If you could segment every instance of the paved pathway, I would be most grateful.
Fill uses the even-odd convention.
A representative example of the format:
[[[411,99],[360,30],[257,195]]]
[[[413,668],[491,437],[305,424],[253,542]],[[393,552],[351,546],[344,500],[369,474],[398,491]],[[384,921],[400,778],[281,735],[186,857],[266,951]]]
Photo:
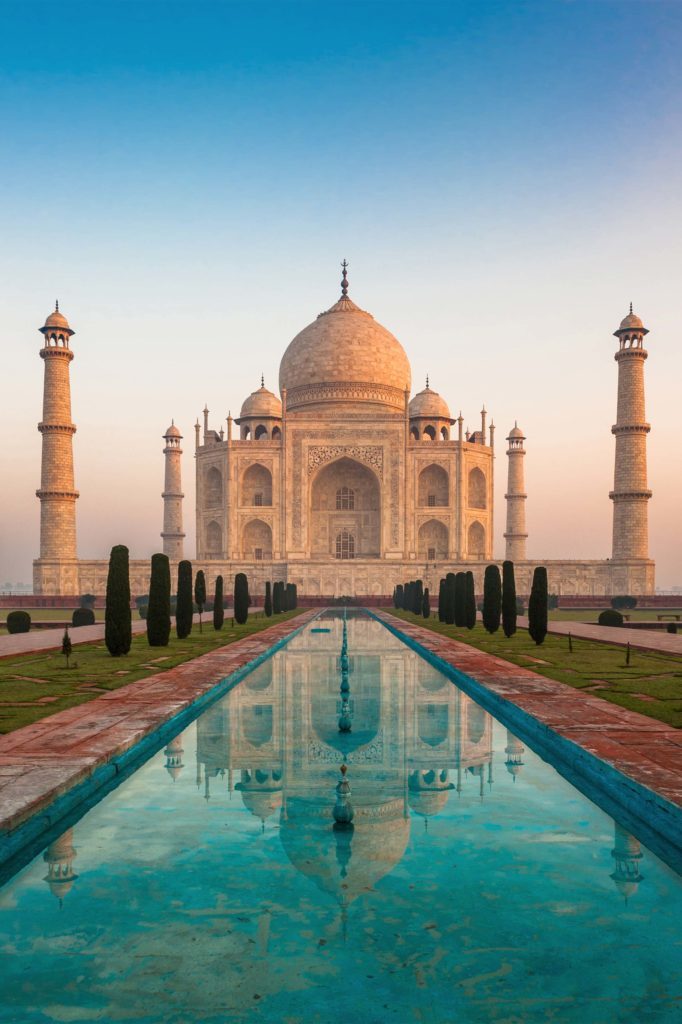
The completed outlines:
[[[425,628],[413,625],[384,612],[376,612],[379,616],[451,665],[477,680],[491,693],[525,711],[549,729],[576,744],[575,757],[579,760],[581,748],[612,765],[620,772],[682,808],[682,730],[623,708],[553,680]]]
[[[163,672],[148,677],[0,737],[0,839],[55,799],[86,779],[99,767],[121,755],[172,717],[188,708],[223,679],[266,651],[275,643],[314,617],[319,609],[314,609]]]
[[[32,630],[27,633],[8,635],[0,635],[0,658],[29,653],[57,649],[61,649],[64,627],[53,629]],[[105,627],[103,622],[99,622],[92,626],[70,627],[69,631],[72,645],[103,640]],[[146,621],[137,619],[132,622],[133,635],[146,631]],[[212,622],[212,613],[204,612],[204,624]],[[232,617],[233,609],[225,609],[226,620]],[[252,608],[251,614],[261,613],[262,608]],[[194,624],[198,626],[198,617],[195,613]]]
[[[574,621],[562,621],[550,620],[548,624],[548,632],[556,634],[566,635],[570,632],[572,636],[604,642],[625,645],[629,642],[631,647],[668,654],[682,655],[682,633],[670,634],[663,630],[648,630],[623,627],[608,627]],[[527,627],[528,623],[527,617],[518,616],[518,626]]]

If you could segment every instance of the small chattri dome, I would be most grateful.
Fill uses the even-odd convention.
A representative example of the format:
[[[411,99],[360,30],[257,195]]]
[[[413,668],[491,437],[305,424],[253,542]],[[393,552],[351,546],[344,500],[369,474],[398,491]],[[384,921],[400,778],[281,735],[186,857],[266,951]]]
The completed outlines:
[[[512,438],[525,439],[525,436],[522,430],[518,427],[518,423],[516,421],[514,427],[510,431],[509,436],[510,440]]]
[[[632,303],[630,303],[630,307],[628,315],[621,321],[618,331],[613,333],[617,336],[621,333],[625,333],[633,331],[646,334],[650,332],[645,328],[641,319],[633,312]]]
[[[452,422],[449,409],[445,400],[427,384],[426,388],[414,396],[409,403],[409,414],[410,418],[444,419]]]
[[[282,404],[279,398],[273,393],[266,388],[263,384],[260,388],[249,395],[243,403],[240,414],[240,419],[249,418],[276,418],[278,419],[282,417]]]
[[[167,429],[164,435],[163,434],[164,438],[170,437],[183,438],[179,429],[175,424],[173,419],[171,425]]]
[[[71,329],[67,319],[59,310],[58,301],[55,305],[55,310],[47,316],[44,326],[39,330],[45,334],[55,331],[59,331],[71,335],[75,332]]]

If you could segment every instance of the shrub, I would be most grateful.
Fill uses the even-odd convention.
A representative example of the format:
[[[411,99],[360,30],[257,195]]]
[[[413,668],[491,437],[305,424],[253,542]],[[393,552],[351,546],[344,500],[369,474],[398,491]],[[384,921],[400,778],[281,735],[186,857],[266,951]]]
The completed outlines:
[[[243,573],[239,573],[235,576],[234,593],[234,618],[236,623],[241,624],[245,624],[248,618],[249,596],[248,583],[247,576]]]
[[[604,609],[599,615],[598,620],[598,624],[602,626],[617,627],[622,627],[624,620],[622,614],[618,611],[614,609]]]
[[[528,612],[529,624],[528,628],[529,634],[538,646],[544,642],[547,632],[548,606],[547,572],[545,567],[539,566],[534,571],[531,592],[529,600]]]
[[[446,586],[446,582],[444,578],[441,578],[439,585],[438,598],[438,620],[445,623]]]
[[[455,573],[455,596],[454,619],[454,624],[459,627],[466,627],[466,573],[462,572]]]
[[[149,594],[148,594],[135,597],[135,603],[138,610],[143,607],[147,607],[149,603]]]
[[[465,619],[465,626],[470,630],[475,628],[477,615],[475,592],[475,585],[474,576],[472,571],[465,572],[464,589],[464,597],[465,605],[464,609]]]
[[[13,634],[26,633],[30,631],[31,623],[31,618],[28,612],[21,610],[11,611],[7,616],[6,625],[9,634]]]
[[[265,587],[264,608],[264,613],[267,617],[271,617],[273,613],[272,597],[271,592],[271,585],[270,581],[266,581]]]
[[[273,584],[273,612],[276,616],[282,612],[282,583],[278,581]]]
[[[216,631],[221,630],[224,622],[224,607],[223,584],[223,579],[222,575],[218,575],[215,584],[215,594],[213,604],[213,626]]]
[[[70,666],[70,657],[72,653],[72,643],[68,632],[68,628],[65,628],[62,641],[61,652],[66,659],[66,664],[67,670]]]
[[[612,609],[619,609],[630,610],[636,608],[637,604],[637,598],[629,595],[612,596],[611,603]]]
[[[518,611],[515,584],[514,566],[512,561],[506,560],[503,563],[502,574],[502,626],[504,634],[508,638],[515,634],[517,628],[516,623]]]
[[[554,610],[558,609],[559,605],[559,598],[556,593],[552,593],[548,595],[548,610]]]
[[[430,618],[431,611],[430,606],[430,601],[429,588],[427,587],[424,591],[422,601],[422,613],[423,617],[427,619]]]
[[[423,581],[419,579],[414,583],[412,611],[417,615],[422,615],[423,599],[424,594]]]
[[[202,632],[202,614],[206,604],[206,587],[205,578],[203,570],[198,570],[195,577],[194,594],[194,599],[199,615],[200,632]]]
[[[500,572],[497,565],[490,565],[486,567],[484,578],[484,594],[482,612],[483,626],[491,635],[499,629],[501,615],[502,593],[502,586]]]
[[[112,548],[110,557],[106,591],[105,618],[105,643],[110,653],[114,658],[129,653],[132,640],[132,618],[130,605],[129,558],[128,548],[123,545],[117,545]]]
[[[516,597],[516,610],[517,616],[521,616],[525,615],[526,611],[523,599],[520,597]]]
[[[175,618],[176,622],[176,634],[179,639],[183,639],[191,634],[193,614],[192,585],[192,566],[189,560],[181,560],[178,566],[178,575],[177,598]]]
[[[287,583],[286,588],[286,606],[287,610],[294,610],[296,606],[296,600],[295,587],[293,583]]]
[[[91,607],[82,606],[73,610],[72,617],[72,627],[95,625],[95,614]]]
[[[82,595],[79,599],[79,603],[80,607],[85,608],[90,608],[94,609],[96,601],[96,596],[93,594],[87,593]]]
[[[395,591],[395,607],[402,610],[404,601],[404,589],[402,584],[397,584]]]
[[[445,590],[445,623],[451,625],[455,623],[455,603],[456,577],[454,573],[449,573],[446,575]]]
[[[673,634],[677,634],[678,630],[678,626],[677,622],[669,622],[666,628],[668,633]]]
[[[147,637],[149,645],[153,647],[163,647],[168,645],[170,636],[171,624],[171,600],[170,593],[171,587],[170,566],[168,556],[164,554],[159,553],[152,555],[149,601],[147,613]]]
[[[146,620],[148,613],[148,605],[142,605],[138,607],[138,615],[141,620]]]

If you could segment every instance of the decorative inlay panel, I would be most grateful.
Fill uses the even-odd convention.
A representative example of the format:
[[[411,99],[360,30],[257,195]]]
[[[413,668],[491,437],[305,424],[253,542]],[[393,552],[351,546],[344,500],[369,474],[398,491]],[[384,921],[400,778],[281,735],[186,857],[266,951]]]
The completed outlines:
[[[308,475],[328,463],[343,457],[351,458],[364,463],[375,469],[380,478],[383,479],[383,447],[372,445],[320,445],[308,447]]]

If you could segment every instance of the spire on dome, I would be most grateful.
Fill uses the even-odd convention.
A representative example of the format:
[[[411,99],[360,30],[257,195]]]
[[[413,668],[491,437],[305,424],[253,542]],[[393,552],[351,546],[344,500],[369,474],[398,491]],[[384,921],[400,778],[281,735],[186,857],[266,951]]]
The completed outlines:
[[[55,302],[55,312],[59,312],[59,304],[57,299]]]
[[[429,380],[429,376],[427,372],[426,379],[426,390],[429,390],[430,388]]]
[[[261,377],[261,388],[264,388],[264,375],[262,372]]]
[[[341,287],[342,297],[348,297],[348,287],[347,270],[348,264],[344,257],[344,259],[341,265],[342,267],[342,276]]]
[[[631,302],[630,301],[629,310],[630,315],[634,314],[633,313],[633,303]]]

